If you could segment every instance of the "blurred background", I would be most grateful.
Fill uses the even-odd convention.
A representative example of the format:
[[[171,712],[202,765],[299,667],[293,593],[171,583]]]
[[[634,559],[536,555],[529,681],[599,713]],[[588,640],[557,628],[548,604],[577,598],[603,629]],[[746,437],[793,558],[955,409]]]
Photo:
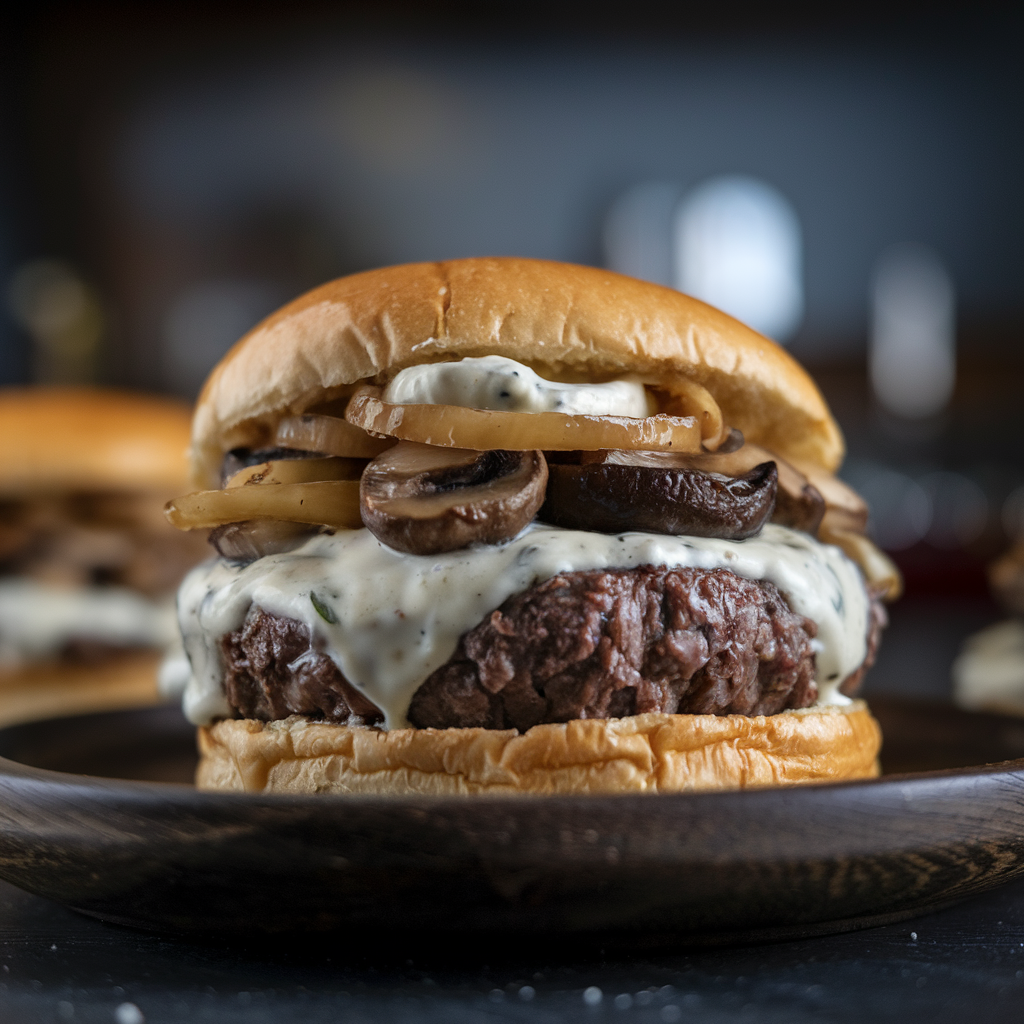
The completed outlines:
[[[873,504],[872,534],[903,568],[908,583],[869,688],[923,694],[948,692],[951,663],[964,636],[999,615],[986,587],[985,564],[1024,532],[1024,86],[1022,16],[993,6],[943,14],[922,5],[834,5],[826,12],[737,4],[667,11],[645,3],[577,9],[555,3],[517,7],[387,3],[372,4],[39,4],[5,14],[0,65],[0,382],[101,383],[194,398],[208,370],[240,335],[288,297],[332,277],[386,263],[479,255],[523,255],[605,266],[703,296],[788,346],[815,375],[846,432],[850,456],[842,474]]]

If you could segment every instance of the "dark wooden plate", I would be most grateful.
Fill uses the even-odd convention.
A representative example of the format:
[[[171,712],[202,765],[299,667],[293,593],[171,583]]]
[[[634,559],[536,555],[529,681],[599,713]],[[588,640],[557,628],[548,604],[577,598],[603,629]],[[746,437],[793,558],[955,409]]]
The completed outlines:
[[[981,892],[1024,872],[1024,720],[961,712],[945,705],[873,698],[886,738],[884,766],[891,774],[870,782],[734,793],[645,797],[416,799],[263,797],[201,793],[186,785],[195,762],[193,731],[174,709],[153,709],[47,721],[0,730],[0,876],[27,890],[107,920],[155,930],[243,931],[346,928],[366,933],[426,930],[668,934],[691,941],[742,941],[830,932],[895,920]]]

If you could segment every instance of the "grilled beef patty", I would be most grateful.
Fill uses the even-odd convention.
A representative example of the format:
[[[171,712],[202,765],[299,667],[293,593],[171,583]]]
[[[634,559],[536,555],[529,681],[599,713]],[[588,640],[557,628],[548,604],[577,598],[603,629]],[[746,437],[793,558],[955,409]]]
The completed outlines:
[[[538,723],[627,716],[645,712],[764,715],[811,705],[817,697],[813,648],[814,623],[794,613],[772,583],[744,579],[728,570],[642,568],[564,573],[513,597],[461,638],[457,651],[418,688],[408,718],[418,728],[474,727],[527,729]],[[383,721],[378,709],[349,684],[332,660],[312,647],[308,627],[295,620],[273,616],[254,606],[241,629],[222,637],[227,699],[239,717],[272,720],[295,714],[350,725],[373,725]],[[865,663],[843,683],[843,693],[852,693],[873,661],[886,612],[873,600]]]

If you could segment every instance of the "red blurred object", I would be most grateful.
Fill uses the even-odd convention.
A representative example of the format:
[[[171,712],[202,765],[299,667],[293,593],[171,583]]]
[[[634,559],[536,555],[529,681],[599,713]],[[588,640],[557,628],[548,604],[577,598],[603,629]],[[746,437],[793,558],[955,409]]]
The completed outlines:
[[[917,543],[913,547],[897,552],[889,553],[903,574],[906,598],[930,597],[989,598],[990,594],[986,570],[987,560],[966,550],[941,550],[926,543]]]

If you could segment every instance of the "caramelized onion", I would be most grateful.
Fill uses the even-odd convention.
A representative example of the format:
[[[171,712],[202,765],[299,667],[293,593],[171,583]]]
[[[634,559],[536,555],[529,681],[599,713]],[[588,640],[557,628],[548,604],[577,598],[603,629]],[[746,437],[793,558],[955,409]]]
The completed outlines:
[[[360,493],[363,523],[378,539],[394,549],[413,554],[433,554],[460,549],[472,543],[498,543],[517,535],[533,518],[544,499],[548,468],[540,451],[523,452],[503,450],[479,451],[428,446],[409,442],[402,442],[373,461],[363,474]]]
[[[438,446],[478,450],[560,450],[639,449],[696,452],[700,450],[700,430],[695,418],[659,414],[643,418],[577,415],[569,415],[552,412],[528,413],[481,410],[453,406],[424,404],[396,405],[382,402],[379,388],[363,388],[353,397],[346,411],[346,420],[371,433]]]
[[[319,414],[304,414],[284,418],[277,425],[274,441],[275,446],[299,449],[345,457],[373,459],[395,442],[368,435],[366,431],[339,417]]]
[[[262,486],[243,486],[220,490],[198,492],[171,501],[165,507],[165,514],[172,525],[183,530],[210,528],[246,520],[263,518],[357,530],[361,525],[359,510],[359,482],[352,480],[330,480]]]
[[[362,459],[329,457],[323,458],[289,459],[271,460],[243,468],[231,476],[225,483],[226,488],[245,486],[286,484],[315,481],[338,480],[358,480],[368,461]]]
[[[724,422],[723,414],[717,402],[708,390],[697,382],[684,378],[679,378],[672,383],[671,388],[662,392],[661,401],[664,412],[675,415],[695,418],[699,426],[703,447],[709,451],[716,451],[731,432]]]
[[[861,533],[834,526],[831,520],[831,510],[826,516],[819,531],[819,537],[823,542],[837,546],[860,567],[868,587],[874,594],[887,601],[895,601],[903,591],[902,577],[894,562],[868,538]]]

